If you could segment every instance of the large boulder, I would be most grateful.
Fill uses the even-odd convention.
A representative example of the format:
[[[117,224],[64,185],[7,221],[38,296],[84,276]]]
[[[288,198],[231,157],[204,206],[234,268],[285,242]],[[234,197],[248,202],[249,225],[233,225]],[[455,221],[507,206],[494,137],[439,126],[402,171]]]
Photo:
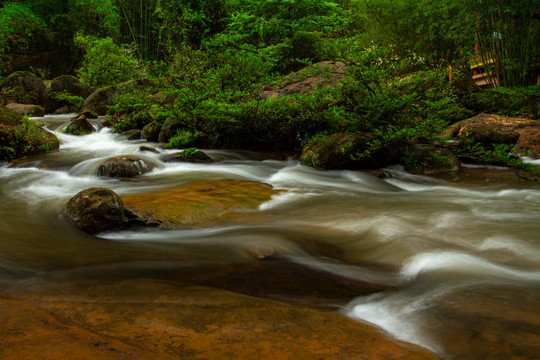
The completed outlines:
[[[512,125],[507,123],[500,117],[496,115],[486,114],[481,114],[463,121],[454,126],[457,131],[457,138],[461,141],[467,141],[480,144],[483,147],[488,150],[492,150],[494,144],[498,144],[515,145],[520,137],[519,133]]]
[[[426,175],[430,175],[449,174],[454,175],[460,173],[462,169],[460,161],[450,150],[430,144],[418,144],[414,146],[414,154],[417,161],[408,169],[411,173]]]
[[[118,195],[109,189],[101,188],[90,188],[80,192],[72,198],[68,202],[64,209],[64,215],[79,228],[88,233],[93,234],[118,228],[124,225],[124,211],[122,201]]]
[[[140,80],[134,80],[121,84],[104,87],[98,89],[89,96],[84,102],[82,106],[82,111],[92,111],[100,115],[106,115],[109,106],[114,105],[116,95],[140,89],[143,89],[152,85],[151,80],[142,79]]]
[[[45,100],[44,104],[47,112],[52,112],[57,109],[71,104],[56,99],[56,94],[64,92],[70,95],[79,97],[85,100],[91,93],[91,88],[79,81],[76,77],[69,75],[62,75],[52,80],[45,94]]]
[[[274,84],[264,87],[261,92],[261,98],[266,99],[273,97],[277,98],[293,94],[307,94],[311,93],[320,87],[335,87],[345,78],[346,63],[337,61],[323,61],[304,68],[283,78],[280,84],[276,85]]]
[[[362,169],[379,168],[385,165],[385,158],[381,152],[376,152],[360,157],[356,154],[363,154],[369,147],[369,142],[375,139],[375,134],[363,133],[354,134],[348,133],[340,133],[331,135],[320,135],[313,138],[303,150],[301,157],[302,164],[316,168],[329,169]]]
[[[24,71],[19,71],[12,74],[3,80],[0,87],[3,94],[4,100],[8,103],[35,104],[42,104],[45,94],[46,89],[42,80],[30,72]]]
[[[10,103],[6,105],[6,107],[20,114],[36,117],[41,117],[45,115],[45,109],[39,105],[25,104],[14,103]]]
[[[184,128],[185,124],[180,119],[173,117],[168,117],[164,122],[160,129],[158,137],[158,141],[162,143],[168,142],[171,137],[175,136],[177,131]]]
[[[140,157],[132,155],[128,155],[126,156],[119,156],[107,159],[98,167],[97,175],[114,178],[128,178],[138,176],[152,171],[154,167],[151,163]]]
[[[7,160],[7,161],[29,155],[56,150],[59,148],[59,139],[53,134],[40,127],[34,120],[26,120],[21,114],[0,105],[0,160]]]
[[[71,120],[64,130],[65,133],[75,135],[86,135],[91,133],[95,131],[94,126],[90,123],[85,115],[81,114]]]
[[[150,142],[154,142],[158,141],[159,136],[161,128],[161,126],[155,121],[153,121],[143,127],[142,132],[143,136],[146,140]]]

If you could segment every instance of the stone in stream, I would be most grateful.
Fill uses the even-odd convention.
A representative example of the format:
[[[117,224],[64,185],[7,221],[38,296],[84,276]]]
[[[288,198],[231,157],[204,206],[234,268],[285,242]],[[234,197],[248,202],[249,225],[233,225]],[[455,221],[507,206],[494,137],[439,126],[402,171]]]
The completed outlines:
[[[180,162],[201,163],[211,163],[214,161],[206,153],[200,150],[190,149],[186,149],[183,151],[163,156],[160,161],[167,162]]]
[[[148,124],[144,126],[142,130],[142,134],[145,139],[150,142],[157,142],[158,140],[159,135],[161,127],[156,121],[153,121]]]
[[[90,188],[80,192],[70,199],[64,209],[64,215],[79,228],[88,233],[93,234],[118,228],[125,225],[123,203],[119,196],[111,190],[103,188]]]
[[[119,156],[107,159],[98,167],[97,175],[114,178],[128,178],[138,176],[149,172],[153,170],[154,166],[144,159],[134,155],[126,155],[124,156]]]
[[[85,115],[81,114],[71,120],[69,124],[64,128],[64,132],[68,134],[75,135],[86,135],[91,133],[95,131],[94,126],[90,123]]]

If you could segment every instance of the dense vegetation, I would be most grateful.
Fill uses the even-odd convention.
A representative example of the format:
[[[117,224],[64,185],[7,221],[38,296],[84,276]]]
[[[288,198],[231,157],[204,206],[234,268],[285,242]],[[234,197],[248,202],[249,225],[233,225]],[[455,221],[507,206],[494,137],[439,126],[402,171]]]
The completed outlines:
[[[385,162],[410,158],[412,145],[419,143],[430,143],[447,125],[483,111],[534,117],[539,117],[539,86],[528,86],[533,82],[526,68],[538,60],[540,39],[539,0],[485,0],[434,1],[430,0],[264,0],[5,0],[0,2],[0,66],[5,77],[15,70],[30,70],[44,79],[67,73],[77,75],[86,85],[100,87],[140,78],[150,79],[154,85],[118,94],[109,111],[111,122],[117,131],[149,125],[162,126],[167,119],[175,119],[175,132],[169,140],[169,147],[227,147],[295,151],[333,134],[373,134],[361,148],[341,144],[350,157],[360,159],[377,153]],[[340,61],[348,65],[338,86],[321,86],[308,93],[263,99],[262,90],[270,84],[277,86],[292,79],[286,75],[319,61]],[[484,66],[494,60],[492,78],[498,77],[501,86],[483,91],[470,84],[471,65]],[[331,78],[324,68],[314,67],[297,75],[296,80],[314,75]]]

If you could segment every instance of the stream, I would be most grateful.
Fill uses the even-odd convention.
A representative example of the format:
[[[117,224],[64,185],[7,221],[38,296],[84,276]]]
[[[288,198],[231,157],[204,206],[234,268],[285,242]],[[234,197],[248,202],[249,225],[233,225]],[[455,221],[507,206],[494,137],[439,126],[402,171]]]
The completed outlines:
[[[60,151],[34,157],[16,166],[0,165],[0,285],[5,288],[31,279],[35,282],[53,276],[70,276],[76,278],[101,278],[104,266],[117,269],[129,266],[129,271],[158,269],[162,275],[172,264],[185,262],[228,263],[243,262],[250,247],[257,246],[276,250],[290,261],[308,268],[349,278],[366,280],[389,288],[376,294],[358,296],[337,308],[343,315],[375,324],[395,338],[427,347],[443,359],[537,359],[540,350],[540,184],[516,181],[508,184],[484,183],[458,183],[405,173],[400,167],[387,168],[393,177],[384,179],[359,171],[321,171],[312,169],[292,160],[266,160],[258,153],[211,150],[205,152],[217,162],[211,164],[163,163],[157,157],[172,151],[161,149],[162,153],[140,152],[140,145],[159,147],[144,140],[127,140],[125,135],[112,133],[107,127],[87,136],[75,136],[59,133],[73,115],[39,117],[61,140]],[[151,192],[196,181],[235,179],[263,182],[283,191],[261,205],[257,211],[228,223],[217,223],[208,227],[173,230],[150,229],[117,231],[90,236],[73,227],[61,214],[63,205],[79,191],[92,187],[107,187],[121,195]],[[133,180],[100,178],[94,174],[100,161],[114,155],[137,154],[156,164],[154,171]],[[343,249],[343,258],[338,261],[307,250],[291,237],[313,238]]]

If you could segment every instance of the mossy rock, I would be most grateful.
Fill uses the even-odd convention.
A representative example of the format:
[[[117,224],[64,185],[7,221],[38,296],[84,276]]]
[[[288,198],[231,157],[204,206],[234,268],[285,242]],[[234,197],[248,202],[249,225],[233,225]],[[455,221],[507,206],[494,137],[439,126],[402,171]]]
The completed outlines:
[[[34,120],[26,119],[20,114],[0,105],[0,160],[4,160],[8,161],[16,158],[20,158],[27,155],[32,155],[59,149],[59,139],[53,134],[40,127]]]
[[[19,71],[10,75],[2,81],[1,88],[4,100],[8,103],[32,104],[41,105],[44,99],[46,89],[42,80],[33,74],[27,71]]]
[[[36,117],[43,117],[45,114],[45,109],[39,105],[25,104],[11,103],[6,105],[6,107],[20,114],[25,114],[29,116]]]
[[[64,130],[65,133],[73,135],[87,135],[95,131],[94,126],[88,121],[87,117],[82,114],[72,119],[69,124]]]
[[[65,102],[57,100],[55,97],[58,93],[65,92],[70,95],[79,97],[85,100],[91,93],[91,89],[80,81],[80,80],[73,76],[69,75],[63,75],[53,79],[45,94],[45,102],[44,102],[46,110],[50,113],[63,106],[71,105]]]
[[[143,136],[146,140],[150,142],[154,142],[158,141],[159,134],[161,129],[161,125],[160,125],[155,121],[153,121],[148,124],[144,126],[142,130],[143,134]]]
[[[180,162],[201,163],[212,163],[213,159],[204,152],[200,150],[192,149],[185,149],[184,151],[172,154],[167,155],[161,158],[161,161],[166,162]]]
[[[369,143],[377,138],[374,134],[362,133],[355,134],[347,133],[339,133],[331,135],[318,135],[311,140],[303,150],[301,160],[303,164],[316,168],[327,169],[365,169],[378,168],[384,166],[384,157],[382,152],[371,153],[367,156],[359,158],[356,154],[363,154],[369,147]]]
[[[82,111],[92,111],[100,115],[106,115],[109,106],[114,105],[114,101],[117,94],[124,93],[152,86],[153,84],[150,80],[144,79],[134,80],[125,83],[103,87],[96,90],[85,100],[82,106]]]

